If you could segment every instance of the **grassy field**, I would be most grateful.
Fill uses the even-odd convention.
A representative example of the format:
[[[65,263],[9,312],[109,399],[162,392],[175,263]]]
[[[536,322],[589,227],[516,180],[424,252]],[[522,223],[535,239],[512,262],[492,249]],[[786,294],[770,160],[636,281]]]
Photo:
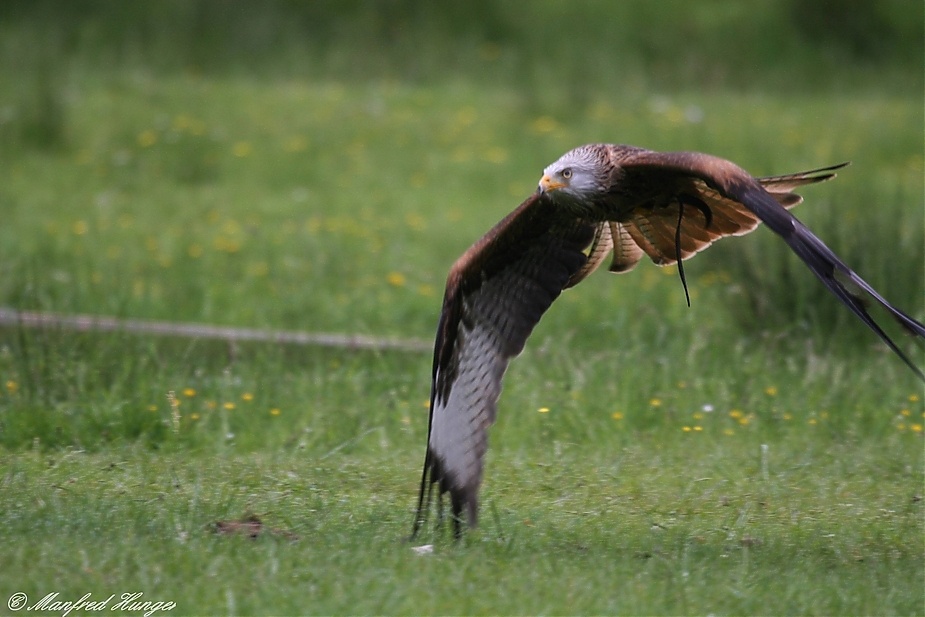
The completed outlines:
[[[509,372],[489,452],[481,527],[458,544],[429,527],[416,544],[434,544],[433,554],[417,555],[407,543],[426,438],[430,353],[372,352],[0,327],[0,610],[19,591],[33,604],[52,592],[62,601],[141,592],[144,600],[174,602],[173,614],[562,614],[925,614],[925,525],[923,521],[923,389],[912,373],[837,305],[778,240],[761,229],[750,237],[725,241],[685,265],[694,305],[688,310],[675,270],[643,265],[629,276],[598,274],[557,301]],[[0,307],[430,340],[434,331],[446,272],[459,253],[532,191],[543,167],[573,146],[593,140],[706,151],[733,159],[759,176],[852,161],[836,181],[807,189],[798,215],[888,298],[918,318],[925,319],[922,70],[894,50],[865,51],[866,63],[783,36],[780,63],[764,47],[736,59],[705,41],[682,68],[669,63],[677,39],[626,57],[618,79],[599,88],[574,88],[582,47],[543,63],[525,64],[542,42],[519,30],[490,36],[468,23],[459,50],[430,39],[421,66],[399,69],[412,43],[339,74],[364,49],[362,27],[324,53],[285,38],[277,64],[257,53],[249,65],[231,50],[173,48],[156,37],[116,61],[86,41],[107,28],[105,20],[61,40],[23,17],[0,27],[1,48],[28,70],[0,73]],[[687,17],[620,10],[621,33],[660,18],[663,28],[703,42],[713,27],[731,36],[742,15],[696,8]],[[540,3],[528,26],[551,14],[577,29],[555,3]],[[226,532],[229,522],[257,519],[258,537]],[[54,40],[47,63],[29,37],[38,31]],[[765,20],[744,28],[742,38],[782,17],[760,2]],[[508,29],[512,5],[483,2]],[[165,4],[164,15],[185,24],[182,5]],[[903,346],[922,365],[922,351],[903,339]],[[686,71],[709,78],[698,88]],[[720,58],[715,74],[701,65]]]

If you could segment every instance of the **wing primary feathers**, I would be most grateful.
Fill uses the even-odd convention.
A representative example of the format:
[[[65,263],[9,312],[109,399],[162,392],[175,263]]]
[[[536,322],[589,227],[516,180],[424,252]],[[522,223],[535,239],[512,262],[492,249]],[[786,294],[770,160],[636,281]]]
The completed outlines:
[[[925,338],[925,326],[905,313],[893,306],[863,279],[846,265],[838,256],[795,217],[778,204],[763,189],[755,187],[746,191],[742,196],[743,203],[753,211],[774,231],[779,234],[821,282],[889,347],[921,380],[925,382],[925,375],[898,346],[873,318],[867,310],[863,297],[853,292],[846,286],[846,282],[865,292],[879,304],[907,331],[921,338]]]
[[[427,516],[432,498],[433,482],[428,482],[432,464],[432,451],[428,446],[425,456],[425,460],[421,479],[419,497],[417,508],[412,531],[409,541],[415,539],[420,530],[426,522]],[[429,426],[432,422],[432,417],[429,421]],[[430,433],[430,425],[427,432]]]

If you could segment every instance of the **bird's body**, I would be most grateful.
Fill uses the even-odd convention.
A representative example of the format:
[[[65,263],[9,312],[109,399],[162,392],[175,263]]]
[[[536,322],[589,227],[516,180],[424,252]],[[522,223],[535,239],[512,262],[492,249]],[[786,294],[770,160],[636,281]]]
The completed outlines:
[[[545,169],[537,191],[466,251],[450,269],[435,344],[427,447],[414,532],[422,526],[435,483],[441,496],[449,492],[457,535],[463,518],[474,527],[478,517],[478,496],[489,427],[494,421],[502,378],[511,358],[519,354],[538,320],[563,290],[582,281],[612,253],[611,272],[629,272],[646,255],[659,265],[679,264],[724,236],[747,234],[763,222],[783,238],[809,269],[923,379],[923,375],[868,314],[864,302],[872,298],[913,335],[925,339],[925,326],[891,305],[786,210],[802,201],[793,189],[832,178],[840,165],[784,176],[755,178],[731,162],[705,154],[685,152],[663,153],[623,145],[591,144],[571,150]]]

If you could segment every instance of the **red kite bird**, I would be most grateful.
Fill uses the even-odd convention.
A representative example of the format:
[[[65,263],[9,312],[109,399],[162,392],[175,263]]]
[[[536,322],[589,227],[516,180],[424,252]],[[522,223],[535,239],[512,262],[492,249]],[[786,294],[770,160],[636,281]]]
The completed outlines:
[[[645,254],[660,266],[677,263],[683,280],[682,262],[724,236],[748,234],[762,222],[779,235],[833,294],[866,324],[924,381],[924,375],[870,316],[864,304],[873,299],[914,336],[925,339],[925,325],[892,306],[787,210],[803,200],[793,189],[832,178],[844,164],[785,176],[755,178],[731,162],[705,154],[685,152],[662,153],[623,145],[593,144],[573,149],[545,169],[537,191],[463,254],[449,272],[435,343],[427,447],[413,536],[420,530],[428,512],[434,483],[439,486],[439,498],[449,492],[455,532],[459,537],[463,518],[475,527],[488,428],[494,422],[502,378],[510,360],[521,352],[531,331],[561,292],[587,278],[612,251],[611,271],[621,273],[633,269]]]

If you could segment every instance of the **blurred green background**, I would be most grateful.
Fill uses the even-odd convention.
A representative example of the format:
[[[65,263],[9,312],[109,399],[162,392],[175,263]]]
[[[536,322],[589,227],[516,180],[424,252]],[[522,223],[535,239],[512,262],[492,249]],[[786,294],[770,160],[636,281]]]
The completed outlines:
[[[209,1],[116,2],[80,1],[9,1],[0,6],[0,155],[6,180],[0,203],[9,213],[6,233],[22,240],[16,224],[34,225],[41,215],[20,221],[14,212],[41,206],[49,220],[83,209],[83,202],[50,205],[12,189],[20,181],[35,184],[28,166],[66,161],[73,164],[49,173],[60,177],[93,169],[109,199],[130,198],[135,204],[170,186],[211,186],[250,194],[252,216],[274,225],[289,214],[362,211],[365,203],[388,217],[434,220],[434,213],[466,210],[467,235],[442,253],[425,251],[421,285],[439,289],[448,261],[532,188],[534,174],[563,151],[587,141],[621,142],[661,149],[705,150],[735,160],[759,176],[853,160],[836,186],[810,190],[840,201],[831,209],[819,198],[801,210],[849,262],[916,314],[921,314],[922,202],[901,192],[922,173],[923,9],[922,2],[849,0],[724,2],[583,2],[477,0],[464,4],[415,1]],[[737,316],[748,326],[789,312],[769,308],[802,266],[765,257],[771,241],[762,238],[744,247],[722,245],[697,268],[719,263],[751,281]],[[144,208],[161,211],[151,219],[179,222],[193,214],[175,213],[177,196],[165,195]],[[833,307],[815,281],[784,301]],[[22,308],[28,285],[6,276],[5,295]],[[824,309],[813,320],[821,327],[844,325],[845,315]],[[426,236],[440,250],[445,230],[455,237],[455,225],[430,226]],[[399,253],[406,248],[404,233],[394,231],[385,241]],[[202,292],[190,290],[201,306],[182,317],[215,318],[203,310]],[[23,273],[22,253],[8,255],[4,268]],[[274,153],[250,151],[261,139],[278,140]],[[269,205],[268,191],[294,194],[287,204]],[[97,208],[98,216],[128,216],[124,207]],[[915,268],[895,267],[897,259]]]
[[[5,89],[1,134],[8,147],[11,137],[42,146],[66,141],[68,96],[86,70],[139,71],[279,80],[361,83],[391,81],[420,85],[461,82],[502,89],[529,109],[576,114],[603,98],[614,96],[628,102],[651,93],[751,91],[781,94],[868,93],[922,95],[923,6],[911,0],[846,0],[786,1],[618,2],[586,0],[580,2],[479,0],[465,3],[434,3],[417,0],[270,1],[214,0],[145,2],[10,0],[0,7],[4,72],[20,86]]]
[[[514,89],[531,98],[553,90],[569,104],[634,89],[705,90],[730,87],[755,90],[855,88],[892,78],[889,86],[920,94],[923,47],[921,3],[905,0],[868,1],[848,0],[723,2],[617,2],[585,0],[579,2],[480,0],[464,3],[433,3],[420,0],[264,1],[216,0],[144,2],[11,0],[0,8],[4,32],[4,59],[13,70],[30,71],[40,67],[65,71],[68,65],[245,75],[274,79],[398,80],[421,84],[449,80],[467,80]]]
[[[759,176],[784,173],[851,160],[834,182],[806,189],[807,201],[795,213],[889,299],[918,318],[925,316],[923,170],[923,5],[919,2],[513,2],[482,0],[470,3],[167,1],[155,2],[5,2],[0,8],[0,204],[0,305],[14,308],[431,339],[446,273],[456,256],[533,190],[541,168],[575,145],[602,140],[666,150],[700,150],[730,158]],[[604,273],[564,295],[537,330],[540,337],[574,336],[575,349],[647,350],[670,331],[680,349],[723,340],[729,345],[759,345],[767,354],[867,356],[877,343],[771,234],[760,230],[745,240],[726,240],[688,263],[695,306],[685,308],[675,268],[643,267],[618,279]],[[83,389],[67,377],[75,368],[65,353],[60,370],[39,365],[66,402]],[[125,395],[142,406],[164,388],[159,380],[124,379]],[[39,369],[25,365],[16,370],[21,379]],[[7,438],[11,444],[31,441],[25,434]],[[426,379],[413,387],[426,395]]]

